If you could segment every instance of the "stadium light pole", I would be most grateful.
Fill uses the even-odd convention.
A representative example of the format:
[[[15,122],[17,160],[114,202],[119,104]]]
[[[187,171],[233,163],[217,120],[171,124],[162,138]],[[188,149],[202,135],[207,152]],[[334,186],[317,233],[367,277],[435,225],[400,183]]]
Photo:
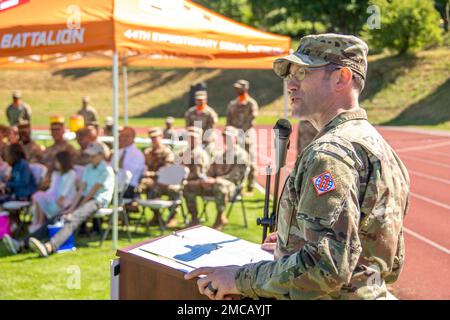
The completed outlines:
[[[118,55],[117,51],[114,51],[113,56],[113,66],[112,70],[113,76],[113,117],[114,121],[113,130],[114,143],[113,166],[115,177],[113,200],[113,223],[112,230],[113,246],[113,250],[117,250],[118,228],[118,189],[119,183],[118,179],[119,163],[119,148],[118,144],[119,126],[119,96],[118,92],[119,88],[119,66]]]

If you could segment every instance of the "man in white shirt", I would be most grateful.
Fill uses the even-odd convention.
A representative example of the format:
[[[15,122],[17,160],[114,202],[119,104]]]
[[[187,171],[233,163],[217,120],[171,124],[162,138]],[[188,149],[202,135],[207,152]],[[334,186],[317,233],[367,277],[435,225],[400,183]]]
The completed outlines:
[[[123,169],[128,170],[132,173],[132,178],[129,186],[124,195],[124,198],[132,199],[136,197],[135,189],[139,184],[140,180],[146,171],[145,157],[142,151],[135,146],[134,141],[136,134],[135,130],[130,127],[125,127],[120,130],[119,139],[119,168]]]

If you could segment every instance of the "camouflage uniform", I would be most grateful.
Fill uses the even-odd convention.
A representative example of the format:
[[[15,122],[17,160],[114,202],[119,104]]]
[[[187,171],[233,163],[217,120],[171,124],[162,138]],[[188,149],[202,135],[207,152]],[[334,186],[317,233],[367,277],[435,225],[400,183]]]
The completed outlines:
[[[166,139],[172,140],[174,135],[174,129],[167,129],[167,128],[163,130],[163,138]]]
[[[184,194],[189,212],[196,218],[198,213],[195,198],[197,195],[206,196],[213,196],[215,200],[218,217],[219,216],[224,213],[227,201],[235,193],[236,187],[242,180],[245,174],[246,169],[249,164],[249,157],[247,152],[237,145],[234,145],[233,150],[226,152],[224,151],[217,155],[214,162],[209,169],[206,176],[217,178],[212,188],[208,186],[207,187],[199,186],[195,189],[186,189]],[[233,155],[234,159],[231,161],[226,159],[227,153]]]
[[[215,150],[215,142],[216,138],[214,134],[205,133],[205,131],[210,129],[214,129],[215,125],[218,121],[218,116],[216,112],[210,106],[206,106],[204,110],[200,112],[196,110],[196,106],[193,106],[186,111],[185,115],[185,119],[186,127],[193,126],[201,122],[201,127],[203,131],[203,143],[204,147],[208,154],[210,158],[214,158]]]
[[[28,162],[33,163],[41,163],[43,158],[45,148],[34,141],[31,141],[26,144],[25,144],[21,142],[22,147],[25,153]]]
[[[309,145],[317,134],[318,132],[312,124],[308,121],[301,120],[298,125],[297,146],[297,151],[299,156],[303,150]]]
[[[26,121],[31,122],[31,109],[29,105],[25,103],[21,103],[19,106],[15,106],[12,104],[7,107],[6,114],[8,121],[10,126],[14,126],[18,125],[20,121]]]
[[[232,100],[227,107],[227,120],[226,124],[243,130],[245,133],[244,143],[245,149],[248,153],[250,158],[250,171],[248,177],[248,182],[249,186],[253,186],[256,172],[257,152],[257,146],[256,142],[257,140],[256,133],[253,122],[258,114],[258,104],[252,97],[248,96],[246,103],[243,104],[237,99]]]
[[[275,297],[281,299],[373,299],[387,297],[386,283],[394,282],[398,277],[402,268],[404,256],[403,219],[408,206],[409,190],[409,177],[406,169],[396,154],[373,127],[368,123],[364,109],[353,112],[347,112],[339,115],[321,131],[313,143],[302,153],[286,183],[280,202],[277,247],[275,255],[278,259],[273,262],[263,262],[242,268],[237,277],[237,286],[247,296]],[[315,181],[321,183],[332,180],[330,191],[321,193],[314,185]],[[321,180],[323,173],[331,174]]]
[[[369,122],[365,110],[356,107],[338,115],[322,128],[311,144],[302,152],[286,182],[279,202],[277,225],[277,245],[274,255],[276,260],[242,266],[236,274],[236,285],[243,295],[251,297],[273,297],[279,299],[381,299],[387,296],[386,284],[395,282],[401,272],[404,260],[403,220],[408,208],[410,182],[406,168],[393,150]],[[306,36],[301,39],[298,51],[287,57],[275,60],[274,71],[281,77],[288,75],[290,63],[318,67],[330,62],[347,67],[364,78],[367,67],[367,45],[356,37],[332,34]]]
[[[95,123],[98,123],[98,115],[96,109],[89,105],[85,108],[80,109],[77,113],[79,115],[80,115],[84,118],[84,122],[85,126]]]
[[[174,155],[170,148],[163,145],[158,148],[149,148],[144,151],[145,158],[145,162],[147,167],[147,171],[138,188],[142,192],[147,192],[151,190],[154,186],[156,181],[155,180],[157,172],[161,167],[165,166],[174,162]]]

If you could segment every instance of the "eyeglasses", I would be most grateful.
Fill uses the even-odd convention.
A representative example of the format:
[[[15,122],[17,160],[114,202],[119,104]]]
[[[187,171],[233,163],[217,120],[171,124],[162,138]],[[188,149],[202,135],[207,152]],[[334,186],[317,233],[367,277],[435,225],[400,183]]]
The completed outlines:
[[[341,69],[339,67],[335,67],[331,69],[329,65],[326,65],[328,66],[313,68],[300,68],[294,73],[289,73],[289,74],[285,76],[285,79],[289,81],[293,78],[297,81],[302,81],[306,76],[306,70],[311,71],[327,69],[330,71],[333,71]]]

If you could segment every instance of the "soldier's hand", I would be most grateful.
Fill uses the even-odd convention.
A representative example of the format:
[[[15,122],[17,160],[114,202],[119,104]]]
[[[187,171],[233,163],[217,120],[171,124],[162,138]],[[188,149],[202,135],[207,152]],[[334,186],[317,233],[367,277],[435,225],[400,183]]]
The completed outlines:
[[[275,249],[277,244],[277,233],[276,231],[274,232],[269,234],[266,238],[264,242],[261,246],[262,249],[267,251],[274,252]]]
[[[185,275],[186,280],[192,279],[197,277],[204,276],[197,280],[198,289],[201,294],[205,295],[212,300],[231,300],[233,295],[239,295],[240,293],[236,287],[235,280],[235,275],[240,266],[230,265],[232,266],[216,267],[204,267],[193,270]],[[211,281],[210,287],[214,288],[216,292],[212,292],[208,285]]]

